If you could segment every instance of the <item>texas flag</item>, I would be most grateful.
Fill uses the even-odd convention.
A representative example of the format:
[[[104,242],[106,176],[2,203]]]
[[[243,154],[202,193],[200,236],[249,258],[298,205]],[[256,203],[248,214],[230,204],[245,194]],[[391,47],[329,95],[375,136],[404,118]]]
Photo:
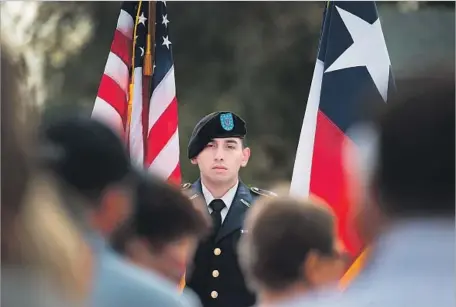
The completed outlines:
[[[347,145],[357,147],[347,134],[347,129],[356,121],[367,104],[383,104],[387,102],[390,93],[395,89],[394,81],[391,71],[391,64],[375,2],[361,1],[330,1],[325,8],[318,53],[295,160],[290,192],[293,195],[304,197],[314,196],[323,200],[333,208],[338,220],[338,233],[350,254],[355,257],[362,251],[363,246],[348,219],[350,205],[349,184],[347,176],[344,170],[343,153]]]

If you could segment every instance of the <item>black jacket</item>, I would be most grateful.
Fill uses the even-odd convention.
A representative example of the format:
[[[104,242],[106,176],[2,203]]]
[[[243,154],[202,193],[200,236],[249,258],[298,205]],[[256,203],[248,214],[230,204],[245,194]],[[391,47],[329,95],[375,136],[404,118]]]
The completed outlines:
[[[199,245],[195,257],[192,270],[186,280],[186,285],[197,293],[204,307],[246,307],[254,305],[255,301],[255,296],[247,288],[237,260],[237,247],[246,213],[249,208],[260,195],[266,195],[271,196],[275,194],[256,188],[250,188],[241,182],[239,183],[238,189],[225,219],[214,241],[207,240]],[[193,198],[197,195],[204,197],[202,193],[201,181],[199,180],[192,184],[183,185],[183,188],[193,189]]]

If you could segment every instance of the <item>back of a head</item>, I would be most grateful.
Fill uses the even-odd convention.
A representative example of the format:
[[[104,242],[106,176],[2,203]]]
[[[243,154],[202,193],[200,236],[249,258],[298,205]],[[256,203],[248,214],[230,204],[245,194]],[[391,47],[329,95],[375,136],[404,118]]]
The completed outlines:
[[[109,128],[101,123],[86,116],[65,115],[60,117],[50,118],[42,124],[41,133],[42,157],[45,165],[65,183],[69,189],[96,203],[106,188],[111,184],[122,182],[131,172],[131,166],[127,151],[121,139]]]
[[[147,175],[143,175],[137,187],[135,212],[131,219],[130,223],[128,223],[114,235],[113,246],[121,252],[124,252],[126,242],[134,237],[143,237],[158,251],[165,245],[188,236],[195,237],[199,239],[207,235],[210,228],[210,222],[205,217],[180,190],[158,178]]]
[[[333,214],[328,207],[314,204],[310,202],[290,197],[278,197],[257,202],[251,213],[247,223],[249,233],[246,238],[241,244],[240,249],[241,255],[239,259],[244,270],[252,283],[274,290],[279,290],[286,287],[295,282],[304,278],[302,269],[302,265],[311,251],[323,255],[330,255],[334,252],[335,228],[335,222]]]
[[[446,215],[454,217],[455,211],[455,91],[454,76],[437,77],[434,73],[425,78],[417,78],[410,81],[407,87],[401,90],[380,115],[377,122],[378,134],[378,158],[374,179],[379,192],[381,206],[385,213],[391,216],[413,216]]]

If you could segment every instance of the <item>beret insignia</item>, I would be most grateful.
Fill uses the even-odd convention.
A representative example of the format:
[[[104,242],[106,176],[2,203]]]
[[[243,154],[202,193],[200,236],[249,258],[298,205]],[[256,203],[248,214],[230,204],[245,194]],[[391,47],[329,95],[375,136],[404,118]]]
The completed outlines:
[[[234,126],[234,122],[233,115],[230,113],[223,113],[225,114],[220,114],[220,119],[221,125],[224,130],[229,131],[233,130]]]
[[[261,196],[272,197],[276,197],[279,196],[275,193],[271,191],[266,190],[255,187],[251,187],[250,190],[254,193]]]

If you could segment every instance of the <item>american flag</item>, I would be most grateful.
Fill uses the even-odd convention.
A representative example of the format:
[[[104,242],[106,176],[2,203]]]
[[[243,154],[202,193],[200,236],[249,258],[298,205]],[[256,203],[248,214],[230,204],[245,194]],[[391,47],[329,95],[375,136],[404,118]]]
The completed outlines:
[[[395,88],[394,81],[391,71],[391,65],[375,2],[367,1],[330,1],[325,9],[317,59],[298,146],[292,179],[290,193],[305,197],[316,195],[332,207],[338,219],[338,232],[345,246],[353,257],[357,257],[364,248],[348,219],[348,214],[352,200],[349,187],[350,182],[344,167],[343,154],[348,146],[356,150],[357,146],[347,133],[347,129],[351,127],[367,104],[375,104],[384,105]]]
[[[179,154],[178,114],[172,52],[172,43],[169,36],[169,21],[165,1],[135,1],[133,2],[123,2],[107,61],[93,109],[92,116],[104,122],[120,133],[128,144],[129,152],[134,163],[174,183],[180,183],[181,177]]]

